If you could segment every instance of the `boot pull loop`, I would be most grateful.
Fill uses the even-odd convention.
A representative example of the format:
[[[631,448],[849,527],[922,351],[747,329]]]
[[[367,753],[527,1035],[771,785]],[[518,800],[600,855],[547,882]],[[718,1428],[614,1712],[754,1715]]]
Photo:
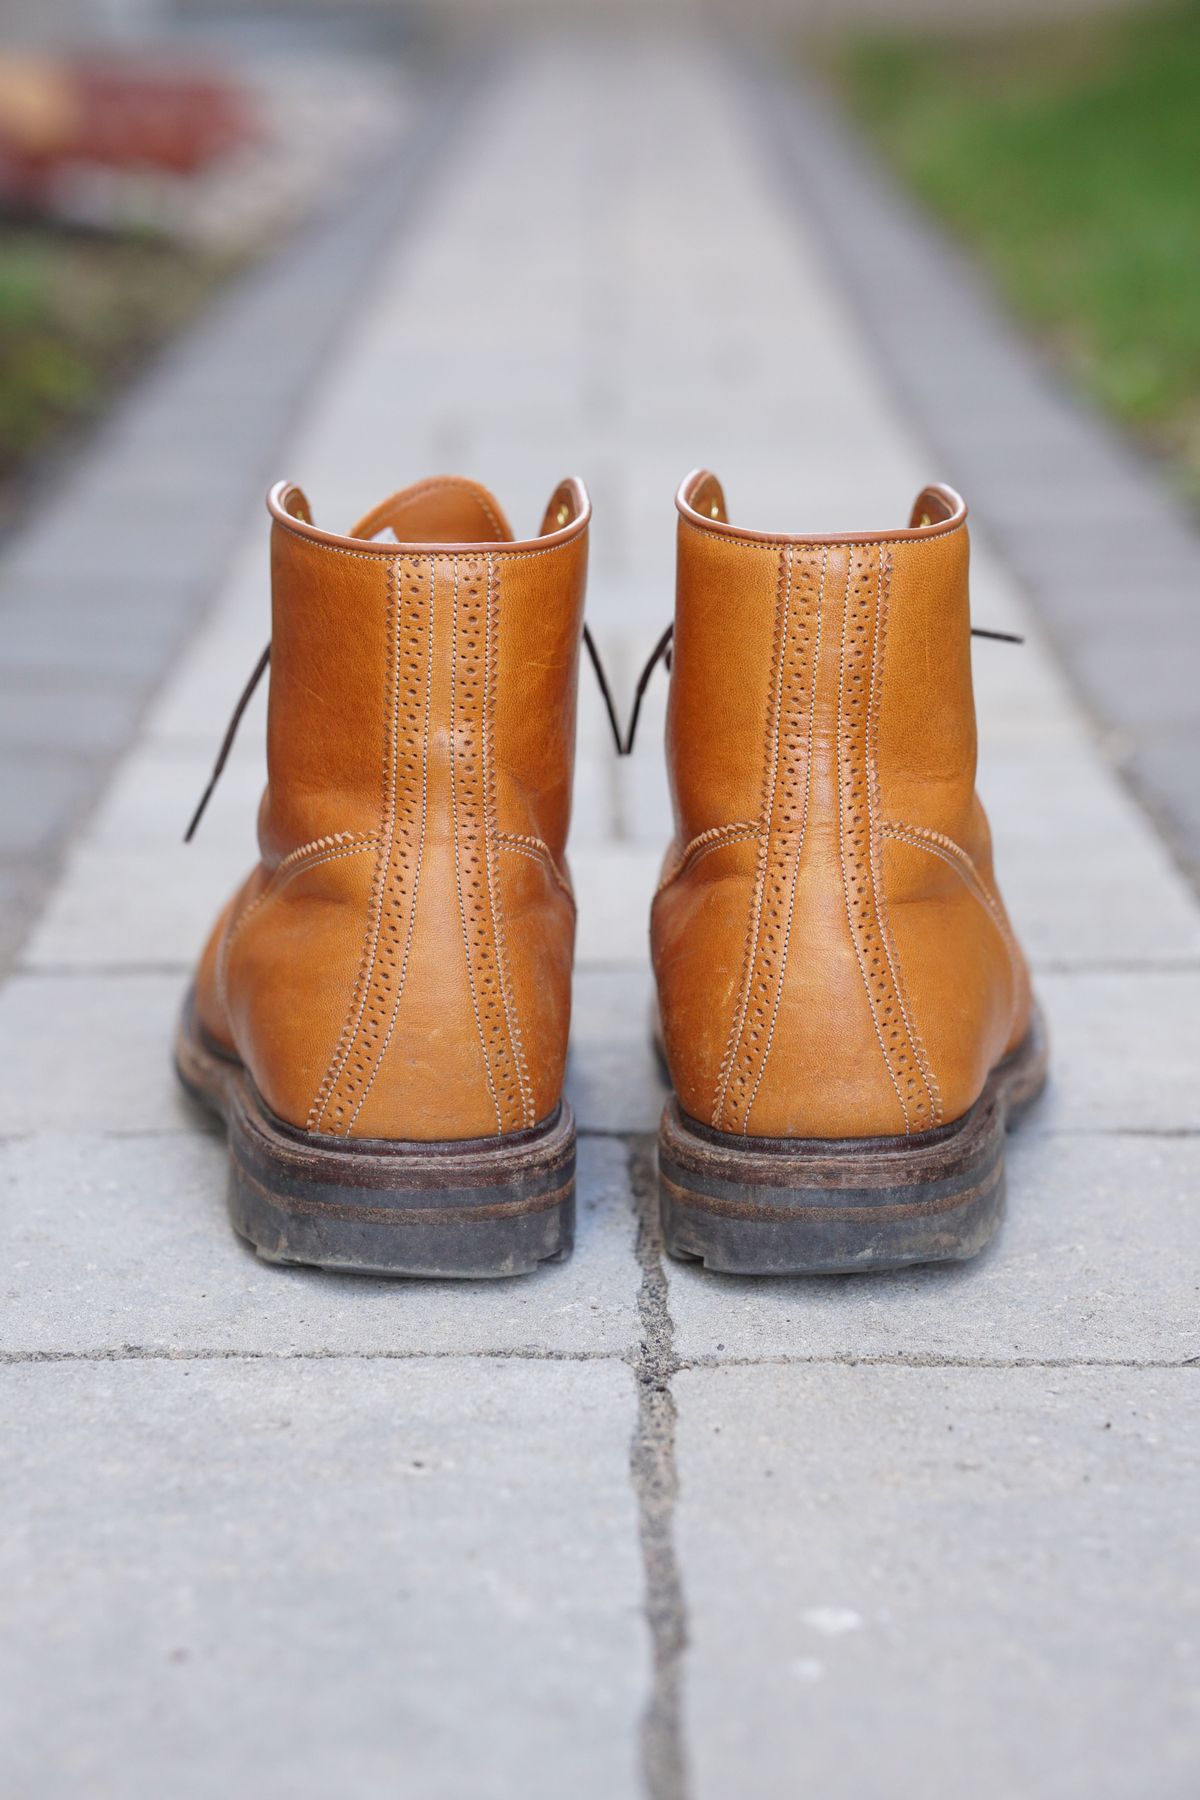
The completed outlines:
[[[184,835],[183,843],[189,843],[193,837],[219,780],[231,751],[241,719],[271,659],[269,642],[261,655],[235,707],[220,747],[211,775]]]
[[[639,677],[636,687],[634,701],[626,737],[620,753],[627,756],[632,753],[643,699],[653,673],[659,662],[664,660],[669,673],[671,666],[671,654],[674,624],[667,627],[656,644]]]
[[[992,629],[972,626],[970,632],[971,637],[1022,645],[1025,641],[1023,635]]]
[[[605,707],[612,735],[618,756],[624,754],[621,729],[614,701],[604,668],[592,635],[585,622],[583,629],[583,639]]]

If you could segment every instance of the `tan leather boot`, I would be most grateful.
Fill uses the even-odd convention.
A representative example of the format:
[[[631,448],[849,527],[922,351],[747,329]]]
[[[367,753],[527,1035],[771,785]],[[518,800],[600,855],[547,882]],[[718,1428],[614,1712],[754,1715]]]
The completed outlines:
[[[566,480],[552,497],[539,539],[516,543],[495,500],[476,484],[445,477],[410,488],[381,503],[344,538],[316,528],[302,492],[283,483],[271,492],[272,624],[267,786],[258,815],[260,862],[217,921],[183,1014],[176,1056],[183,1082],[225,1116],[231,1151],[230,1208],[233,1226],[271,1260],[391,1273],[502,1276],[570,1250],[574,1208],[574,1124],[561,1090],[568,1034],[575,909],[564,857],[569,817],[590,503],[580,482]]]
[[[932,486],[918,497],[909,529],[825,538],[761,535],[730,526],[719,482],[698,471],[679,492],[678,586],[667,744],[677,830],[653,907],[652,940],[666,1059],[674,1089],[660,1132],[660,1182],[667,1243],[672,1252],[730,1272],[839,1271],[972,1256],[991,1235],[1002,1214],[1005,1121],[1041,1088],[1046,1058],[1026,968],[994,881],[988,823],[975,793],[976,733],[971,674],[966,507],[950,489]]]

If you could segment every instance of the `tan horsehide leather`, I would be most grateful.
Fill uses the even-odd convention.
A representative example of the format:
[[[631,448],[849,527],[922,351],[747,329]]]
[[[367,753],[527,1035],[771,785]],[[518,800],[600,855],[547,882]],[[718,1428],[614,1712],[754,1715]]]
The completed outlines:
[[[683,1112],[718,1131],[762,1137],[834,1138],[921,1133],[958,1119],[978,1098],[991,1068],[1022,1040],[1032,1018],[1029,978],[995,883],[988,822],[975,792],[976,732],[972,689],[966,509],[956,494],[936,485],[919,495],[908,529],[827,538],[759,534],[730,526],[719,482],[701,471],[687,478],[678,496],[678,585],[667,744],[676,829],[653,908],[652,943],[667,1063]]]
[[[346,538],[316,528],[300,489],[283,483],[271,492],[272,632],[268,718],[268,783],[258,815],[260,862],[221,915],[200,963],[195,1007],[206,1037],[242,1060],[269,1109],[304,1131],[370,1140],[457,1140],[515,1133],[543,1122],[559,1104],[568,1035],[575,907],[566,865],[590,503],[580,482],[566,480],[552,497],[539,538],[517,543],[494,498],[474,483],[444,477],[408,488],[373,509]]]

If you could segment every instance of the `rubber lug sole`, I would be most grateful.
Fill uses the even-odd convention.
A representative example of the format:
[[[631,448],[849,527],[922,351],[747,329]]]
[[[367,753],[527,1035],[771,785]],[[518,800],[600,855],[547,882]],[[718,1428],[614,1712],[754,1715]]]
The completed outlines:
[[[233,1228],[267,1261],[363,1274],[439,1278],[501,1278],[533,1272],[541,1262],[564,1259],[573,1248],[575,1211],[575,1127],[566,1102],[545,1125],[506,1138],[400,1143],[341,1138],[294,1129],[271,1115],[242,1065],[213,1046],[199,1032],[189,1000],[181,1020],[175,1047],[176,1070],[186,1091],[225,1121],[229,1150],[228,1211]]]
[[[958,1122],[916,1136],[831,1140],[756,1139],[713,1131],[684,1116],[673,1098],[665,1109],[659,1135],[659,1186],[664,1238],[669,1253],[680,1260],[701,1261],[708,1270],[744,1274],[812,1274],[883,1270],[923,1263],[964,1261],[976,1255],[996,1233],[1005,1210],[1005,1131],[1036,1098],[1046,1082],[1046,1032],[1037,1017],[1024,1043],[993,1071],[979,1100]]]

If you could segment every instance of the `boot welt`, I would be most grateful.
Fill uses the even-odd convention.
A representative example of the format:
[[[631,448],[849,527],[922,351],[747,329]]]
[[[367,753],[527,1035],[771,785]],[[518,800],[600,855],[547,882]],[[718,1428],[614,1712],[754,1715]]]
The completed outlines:
[[[752,1138],[715,1131],[685,1116],[673,1097],[664,1112],[659,1135],[659,1187],[665,1242],[671,1255],[721,1272],[753,1274],[845,1273],[971,1258],[997,1231],[1005,1209],[1005,1131],[1037,1097],[1045,1084],[1047,1055],[1044,1025],[1037,1015],[1024,1042],[993,1070],[978,1101],[963,1117],[949,1125],[911,1136],[816,1140]]]
[[[499,1278],[532,1272],[543,1261],[565,1259],[573,1246],[575,1209],[575,1126],[565,1100],[542,1125],[503,1137],[410,1142],[339,1138],[298,1129],[277,1118],[263,1102],[244,1065],[207,1038],[197,1023],[190,996],[180,1019],[175,1048],[176,1073],[190,1095],[225,1121],[229,1148],[228,1208],[233,1227],[265,1260],[347,1272],[439,1278]]]

